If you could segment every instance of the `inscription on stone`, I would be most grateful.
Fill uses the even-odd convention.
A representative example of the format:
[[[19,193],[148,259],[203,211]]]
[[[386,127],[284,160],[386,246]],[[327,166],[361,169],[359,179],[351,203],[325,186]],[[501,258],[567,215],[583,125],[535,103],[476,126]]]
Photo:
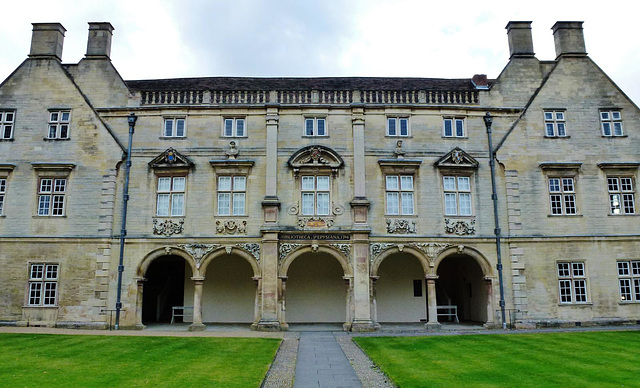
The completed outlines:
[[[279,233],[279,239],[284,240],[350,240],[350,234],[328,233],[307,233],[309,234],[301,233]]]

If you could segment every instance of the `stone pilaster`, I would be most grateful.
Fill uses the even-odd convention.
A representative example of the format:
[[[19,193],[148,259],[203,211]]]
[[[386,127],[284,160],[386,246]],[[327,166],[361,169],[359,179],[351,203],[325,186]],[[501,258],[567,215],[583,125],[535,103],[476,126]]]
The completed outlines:
[[[278,220],[278,213],[280,205],[277,194],[277,158],[278,140],[279,110],[277,106],[267,106],[266,123],[267,130],[266,151],[266,169],[265,196],[262,203],[264,214],[264,221],[266,225],[276,225]]]
[[[364,131],[365,127],[364,112],[364,108],[359,103],[352,105],[352,123],[353,137],[354,159],[353,165],[354,185],[354,197],[350,204],[353,211],[353,215],[354,229],[359,229],[368,228],[368,209],[370,204],[366,196],[366,186],[365,163],[364,152],[365,146]]]
[[[427,285],[428,311],[428,321],[424,326],[429,330],[438,330],[440,327],[437,317],[437,307],[436,290],[436,286],[435,282],[439,276],[436,275],[426,275]]]
[[[275,331],[280,330],[279,314],[278,309],[279,302],[278,293],[278,237],[276,232],[266,232],[263,234],[262,245],[261,262],[262,266],[261,297],[261,317],[254,329],[264,331]]]
[[[352,256],[354,272],[353,285],[353,297],[352,302],[354,306],[354,313],[352,327],[352,331],[371,331],[375,329],[375,325],[371,318],[371,304],[370,279],[369,275],[370,271],[370,261],[369,256],[370,254],[368,233],[356,233],[352,236],[353,240],[353,256]]]

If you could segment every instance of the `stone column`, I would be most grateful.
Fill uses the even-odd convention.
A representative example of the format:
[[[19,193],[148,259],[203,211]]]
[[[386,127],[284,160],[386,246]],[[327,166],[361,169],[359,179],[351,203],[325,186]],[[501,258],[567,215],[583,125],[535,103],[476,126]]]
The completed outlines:
[[[495,315],[493,305],[493,297],[492,278],[488,277],[485,277],[486,290],[487,300],[487,321],[485,325],[490,327],[494,325],[494,317]]]
[[[137,283],[137,288],[136,311],[136,322],[134,328],[141,330],[145,328],[145,326],[142,321],[143,303],[143,289],[144,283],[147,279],[139,277],[135,279]]]
[[[255,291],[254,308],[254,320],[251,326],[251,330],[257,330],[257,326],[260,319],[261,292],[261,277],[256,276],[252,278],[254,280],[256,287]]]
[[[352,104],[352,123],[353,137],[354,159],[353,166],[354,193],[354,197],[350,203],[353,210],[354,229],[359,229],[368,230],[368,214],[369,202],[366,196],[365,153],[365,146],[364,131],[365,127],[364,112],[364,105],[359,103],[357,104]]]
[[[267,106],[266,123],[267,130],[266,151],[266,173],[265,196],[263,201],[264,221],[266,225],[271,224],[277,224],[277,218],[280,203],[277,196],[277,167],[278,131],[278,126],[279,118],[277,105]]]
[[[352,307],[353,300],[352,296],[353,290],[353,277],[349,276],[342,276],[345,281],[345,289],[346,293],[345,297],[346,313],[346,317],[345,322],[343,325],[343,331],[348,331],[352,328],[353,314],[353,305]]]
[[[279,299],[281,308],[280,309],[279,321],[280,327],[284,330],[288,330],[288,325],[286,321],[286,282],[288,278],[287,276],[279,276],[280,286],[279,288],[280,292]]]
[[[280,330],[279,315],[278,306],[279,302],[278,293],[278,239],[277,232],[263,232],[261,260],[262,265],[261,296],[261,315],[256,330],[265,331],[276,331]]]
[[[201,331],[205,330],[205,326],[202,322],[202,297],[204,277],[192,277],[194,284],[194,294],[193,317],[193,323],[189,327],[189,331]]]
[[[353,249],[352,256],[354,272],[353,285],[353,294],[354,314],[352,326],[352,330],[357,331],[373,331],[375,327],[371,317],[370,292],[370,265],[369,254],[370,256],[368,232],[353,233]]]
[[[440,328],[440,325],[437,318],[437,307],[436,290],[436,286],[435,282],[438,277],[437,275],[426,275],[427,285],[428,309],[428,321],[424,326],[429,330],[436,330]]]
[[[370,276],[370,288],[371,310],[371,315],[373,324],[376,329],[380,328],[380,324],[378,323],[377,314],[377,294],[376,281],[380,278],[377,276]]]

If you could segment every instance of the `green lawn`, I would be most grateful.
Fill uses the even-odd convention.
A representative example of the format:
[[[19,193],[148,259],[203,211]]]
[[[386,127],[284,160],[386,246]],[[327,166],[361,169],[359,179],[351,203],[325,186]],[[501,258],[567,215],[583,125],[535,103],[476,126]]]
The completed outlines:
[[[361,346],[377,365],[400,387],[544,387],[551,386],[574,387],[640,387],[640,332],[623,331],[619,332],[601,332],[477,335],[420,337],[357,337],[353,340]]]
[[[14,334],[0,334],[0,386],[5,387],[108,387],[160,386],[191,387],[207,386],[236,387],[259,387],[279,346],[280,339],[246,338],[163,337],[101,336]]]

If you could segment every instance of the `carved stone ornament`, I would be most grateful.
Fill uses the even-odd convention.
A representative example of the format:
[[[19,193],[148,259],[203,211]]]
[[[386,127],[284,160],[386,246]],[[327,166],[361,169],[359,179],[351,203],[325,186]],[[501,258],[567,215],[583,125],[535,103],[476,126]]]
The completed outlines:
[[[300,203],[296,202],[292,204],[291,203],[288,207],[287,205],[287,213],[291,215],[297,215],[299,211],[299,204]]]
[[[216,232],[219,234],[246,234],[246,228],[247,222],[243,220],[242,221],[230,220],[216,220]]]
[[[301,246],[301,244],[289,243],[284,243],[279,245],[279,261],[281,261],[291,252]]]
[[[387,233],[406,234],[416,234],[416,226],[415,221],[410,221],[406,219],[386,219],[387,227]]]
[[[373,243],[370,247],[370,258],[371,262],[384,251],[396,247],[401,251],[403,251],[405,247],[412,247],[421,251],[427,256],[430,266],[433,267],[435,263],[435,258],[444,250],[454,245],[447,243],[410,243],[406,244],[386,243]]]
[[[157,219],[153,219],[153,233],[157,235],[163,235],[167,237],[176,234],[181,234],[183,231],[184,218],[176,221],[169,219],[164,220],[160,221]]]
[[[260,262],[260,244],[256,243],[237,243],[239,244],[234,244],[237,246],[251,254],[256,260],[256,261]]]
[[[402,147],[403,142],[402,140],[398,140],[396,149],[394,151],[395,156],[396,154],[397,159],[404,159],[405,151]]]
[[[462,220],[457,220],[445,219],[445,232],[451,234],[462,235],[471,235],[475,234],[475,219],[471,219],[470,221]]]
[[[149,162],[149,166],[153,168],[174,167],[192,167],[193,163],[188,158],[172,148],[169,148]]]
[[[235,160],[237,156],[239,153],[238,149],[236,147],[236,142],[231,140],[229,149],[226,153],[228,159],[231,160]]]
[[[197,270],[200,268],[203,257],[215,249],[222,246],[219,244],[178,244],[177,246],[183,249],[188,253],[194,258],[196,265]]]
[[[439,168],[448,167],[459,168],[478,169],[479,162],[463,150],[457,147],[452,150],[443,156],[435,162],[435,166]]]
[[[340,251],[345,257],[350,258],[351,245],[349,244],[344,244],[336,243],[330,245],[332,246]]]
[[[344,207],[338,204],[336,204],[332,202],[332,206],[333,214],[337,215],[341,215],[344,214]]]
[[[333,226],[334,220],[330,217],[299,217],[298,220],[298,227],[303,228],[311,227],[316,228],[323,227],[328,228]]]

